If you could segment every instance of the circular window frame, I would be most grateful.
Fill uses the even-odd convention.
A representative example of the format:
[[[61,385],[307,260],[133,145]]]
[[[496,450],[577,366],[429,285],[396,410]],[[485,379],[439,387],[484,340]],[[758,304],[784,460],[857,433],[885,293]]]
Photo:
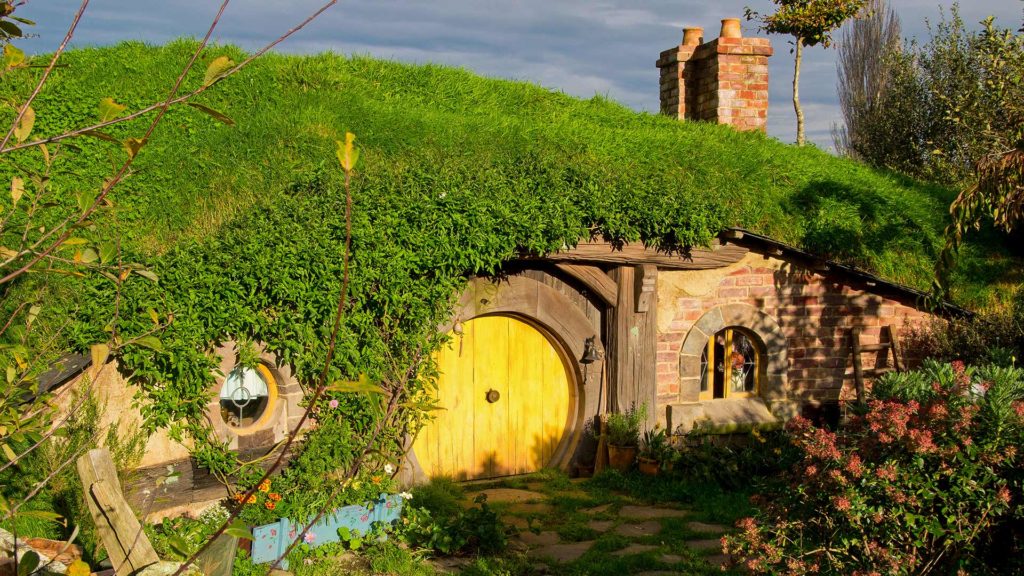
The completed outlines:
[[[222,424],[237,435],[246,435],[260,430],[266,427],[274,418],[279,395],[277,379],[272,370],[265,362],[261,361],[257,364],[256,369],[267,385],[268,392],[266,404],[257,419],[247,426],[233,426],[224,419],[222,413],[218,410],[218,416]],[[218,384],[218,398],[220,398],[220,392],[227,383],[227,374],[223,381]],[[234,371],[240,367],[236,366],[231,370]],[[220,407],[220,399],[217,403]]]

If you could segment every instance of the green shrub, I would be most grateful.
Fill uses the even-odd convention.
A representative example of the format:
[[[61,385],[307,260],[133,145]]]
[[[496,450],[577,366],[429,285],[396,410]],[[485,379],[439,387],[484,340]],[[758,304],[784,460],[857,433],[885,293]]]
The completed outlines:
[[[161,558],[181,561],[197,551],[221,526],[228,516],[228,511],[219,505],[214,505],[201,513],[196,519],[185,516],[174,518],[165,518],[158,524],[145,526],[146,533],[158,554]]]
[[[912,328],[900,338],[903,351],[914,361],[929,358],[945,362],[960,361],[973,365],[994,363],[1002,365],[1010,365],[1024,357],[1024,306],[985,311],[972,317],[947,319],[933,318],[921,325]],[[1018,302],[1024,296],[1024,290],[1017,290],[1015,298]]]
[[[505,525],[501,521],[499,517],[488,505],[486,494],[479,494],[474,501],[476,506],[462,510],[450,516],[434,516],[429,510],[415,506],[415,496],[403,512],[401,533],[410,545],[429,549],[441,554],[471,553],[492,554],[504,551],[508,543]]]
[[[1024,439],[1024,370],[1000,367],[970,368],[961,363],[945,364],[929,361],[920,372],[884,377],[875,385],[868,409],[837,432],[814,428],[806,419],[795,419],[788,428],[801,455],[800,461],[785,477],[786,482],[757,498],[758,514],[737,523],[743,532],[727,539],[727,550],[742,559],[749,570],[756,573],[823,574],[1021,573],[1020,516],[1024,512],[1019,447]]]
[[[748,435],[740,435],[736,437],[701,434],[690,434],[679,448],[675,469],[688,480],[713,484],[732,490],[754,486],[761,481],[775,479],[796,461],[797,455],[786,433],[780,430],[762,432],[755,430]]]
[[[463,488],[452,479],[443,477],[436,477],[431,479],[429,483],[412,487],[411,492],[416,506],[429,512],[434,519],[447,519],[458,515],[462,510],[461,502],[463,494]]]
[[[617,446],[639,446],[641,425],[646,421],[647,409],[646,403],[639,407],[635,403],[624,412],[609,413],[606,425],[608,443]]]

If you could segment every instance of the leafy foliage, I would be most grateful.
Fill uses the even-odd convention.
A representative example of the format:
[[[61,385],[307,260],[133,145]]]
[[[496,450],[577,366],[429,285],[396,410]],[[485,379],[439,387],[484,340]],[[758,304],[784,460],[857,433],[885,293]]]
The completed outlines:
[[[771,0],[778,7],[774,14],[762,14],[745,7],[745,13],[747,20],[760,20],[762,29],[770,33],[786,34],[793,37],[795,55],[792,98],[797,120],[797,145],[801,146],[805,143],[804,128],[804,115],[799,98],[799,82],[803,47],[821,45],[826,48],[830,46],[832,41],[832,32],[847,20],[857,16],[868,0]]]
[[[1019,521],[1023,498],[1019,449],[1024,431],[1024,371],[1012,368],[988,367],[975,370],[957,362],[951,365],[928,361],[921,371],[887,376],[875,383],[868,410],[836,433],[812,427],[806,420],[796,419],[788,426],[802,458],[786,477],[786,484],[758,498],[759,515],[740,521],[741,534],[728,538],[727,551],[738,554],[754,573],[893,574],[948,573],[1018,573]]]
[[[617,446],[638,446],[640,441],[641,428],[647,417],[647,408],[646,404],[638,406],[634,403],[624,412],[609,413],[606,425],[607,439],[609,444]]]
[[[976,163],[988,156],[1012,149],[1024,134],[1024,36],[998,26],[993,19],[985,20],[979,30],[968,30],[955,5],[950,12],[929,28],[929,38],[924,42],[892,43],[873,48],[880,52],[875,105],[864,110],[859,125],[869,132],[853,150],[857,157],[874,166],[890,168],[915,177],[955,185],[973,182]]]
[[[487,502],[487,494],[479,494],[474,500],[475,506],[466,509],[458,508],[454,512],[446,508],[435,508],[433,512],[429,509],[409,505],[403,513],[402,535],[409,544],[433,550],[442,554],[469,553],[493,554],[501,552],[506,548],[508,541],[505,527],[496,512],[491,509]]]
[[[791,35],[807,46],[815,46],[819,44],[827,48],[832,44],[832,32],[849,19],[857,15],[865,4],[865,0],[771,0],[778,8],[774,14],[760,14],[747,8],[746,12],[747,18],[761,21],[765,30],[770,33]]]

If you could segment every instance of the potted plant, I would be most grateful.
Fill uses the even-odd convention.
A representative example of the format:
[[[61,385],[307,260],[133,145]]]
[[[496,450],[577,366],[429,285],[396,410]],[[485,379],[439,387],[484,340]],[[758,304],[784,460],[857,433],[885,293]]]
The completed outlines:
[[[638,461],[638,466],[641,473],[650,476],[656,476],[669,449],[667,435],[660,427],[657,426],[653,429],[645,430],[640,446]]]
[[[607,434],[609,465],[613,468],[622,472],[628,471],[636,458],[640,436],[640,426],[646,419],[646,404],[638,407],[634,404],[624,413],[613,413],[609,415],[606,426]]]

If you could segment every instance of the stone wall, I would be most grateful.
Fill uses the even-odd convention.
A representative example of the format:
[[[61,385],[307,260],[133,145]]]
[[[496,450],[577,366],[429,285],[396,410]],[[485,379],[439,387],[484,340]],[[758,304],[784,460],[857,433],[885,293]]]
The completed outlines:
[[[798,406],[830,402],[853,396],[853,382],[849,335],[850,327],[860,327],[862,344],[880,343],[887,338],[882,326],[891,326],[897,336],[909,326],[921,322],[929,315],[917,308],[915,302],[878,295],[844,284],[842,278],[824,275],[788,262],[751,252],[742,260],[725,268],[703,271],[662,271],[659,277],[658,344],[657,367],[659,413],[669,405],[697,401],[694,386],[699,388],[698,367],[702,347],[707,342],[705,332],[692,332],[702,329],[712,333],[716,326],[742,326],[753,329],[765,342],[768,384],[778,387],[778,392]],[[862,355],[865,369],[874,368],[886,352]],[[691,332],[699,336],[689,340]]]

